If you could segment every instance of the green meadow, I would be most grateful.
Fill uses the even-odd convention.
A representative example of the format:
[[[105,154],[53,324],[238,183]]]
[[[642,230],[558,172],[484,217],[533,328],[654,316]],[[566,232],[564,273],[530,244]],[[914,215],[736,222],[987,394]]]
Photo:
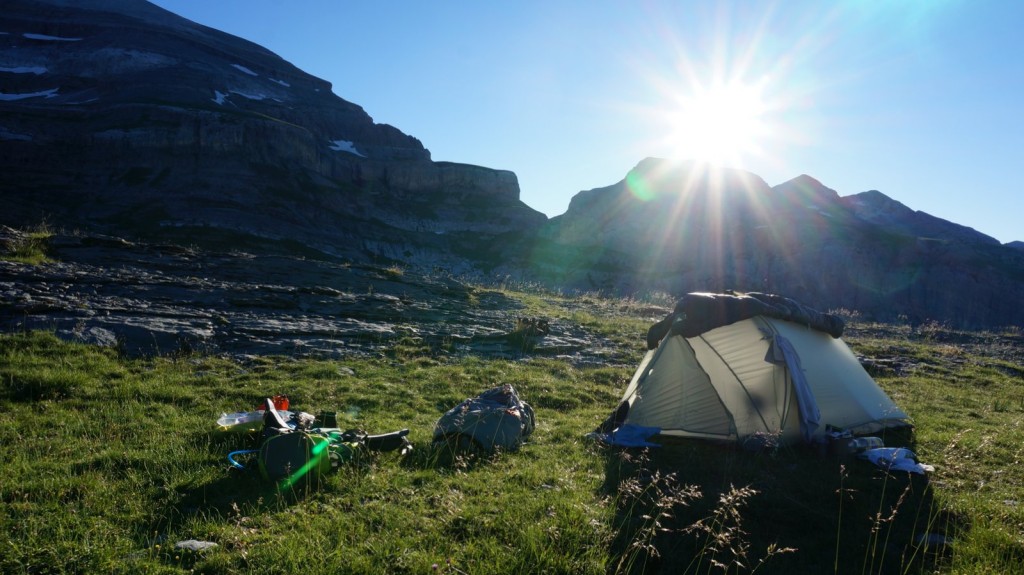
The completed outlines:
[[[940,327],[853,323],[845,339],[857,353],[878,363],[877,382],[913,419],[915,433],[886,436],[886,444],[910,446],[934,470],[927,477],[882,471],[861,460],[796,447],[753,452],[693,442],[645,450],[608,449],[585,438],[615,407],[642,353],[645,329],[653,320],[637,302],[511,292],[532,312],[579,324],[619,348],[620,365],[584,367],[527,353],[513,360],[455,356],[408,337],[378,357],[325,360],[270,357],[235,359],[203,355],[128,359],[113,349],[65,343],[44,332],[0,335],[0,573],[324,573],[1011,573],[1024,571],[1024,336],[1018,331],[967,334]],[[293,410],[338,412],[339,426],[377,433],[409,427],[412,453],[362,454],[308,488],[279,489],[252,470],[231,470],[226,454],[255,446],[253,436],[219,431],[215,423],[221,413],[255,409],[266,396],[288,394]],[[431,446],[432,426],[445,411],[486,388],[510,383],[536,411],[537,429],[520,451],[483,455]],[[199,553],[175,547],[186,539],[217,543]]]

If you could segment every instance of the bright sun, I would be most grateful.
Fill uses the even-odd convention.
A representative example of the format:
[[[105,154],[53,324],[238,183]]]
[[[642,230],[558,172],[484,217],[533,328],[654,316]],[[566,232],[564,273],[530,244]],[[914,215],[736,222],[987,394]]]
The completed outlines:
[[[736,83],[707,87],[698,87],[692,95],[678,97],[676,110],[670,113],[669,137],[668,145],[676,157],[701,160],[719,164],[739,164],[744,157],[762,153],[761,145],[768,131],[765,120],[766,107],[762,97],[762,87]]]

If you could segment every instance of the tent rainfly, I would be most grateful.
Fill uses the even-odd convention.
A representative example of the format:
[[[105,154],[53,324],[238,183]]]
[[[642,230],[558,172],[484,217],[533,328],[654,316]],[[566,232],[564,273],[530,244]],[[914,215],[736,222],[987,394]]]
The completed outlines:
[[[627,388],[619,406],[602,428],[607,431],[633,426],[656,429],[661,437],[700,438],[744,443],[753,438],[770,438],[779,444],[823,442],[828,425],[860,435],[908,425],[908,418],[877,385],[840,338],[844,325],[841,318],[813,310],[781,296],[761,293],[729,294],[690,293],[680,299],[673,312],[648,330],[648,350]]]

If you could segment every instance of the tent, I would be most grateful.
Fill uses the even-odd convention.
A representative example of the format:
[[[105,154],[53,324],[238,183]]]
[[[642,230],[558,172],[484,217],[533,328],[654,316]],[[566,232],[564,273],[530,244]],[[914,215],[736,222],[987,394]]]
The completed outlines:
[[[638,427],[647,428],[663,437],[698,438],[742,442],[757,438],[772,438],[772,443],[824,442],[828,426],[860,435],[908,425],[908,418],[876,384],[840,337],[844,326],[841,318],[812,310],[784,297],[770,294],[716,294],[692,293],[680,300],[674,311],[648,332],[648,351],[631,380],[617,409],[602,428],[607,431]]]

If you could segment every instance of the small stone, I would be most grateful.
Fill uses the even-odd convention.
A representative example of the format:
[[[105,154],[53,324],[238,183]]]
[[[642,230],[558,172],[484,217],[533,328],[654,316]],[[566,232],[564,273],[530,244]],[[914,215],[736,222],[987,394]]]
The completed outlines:
[[[194,540],[196,539],[190,539],[188,540],[180,541],[175,544],[175,549],[187,550],[198,553],[204,552],[219,545],[213,542]]]
[[[58,332],[58,335],[70,340],[88,344],[106,347],[116,347],[118,344],[117,336],[111,331],[100,327],[93,326],[80,330],[62,330]]]

